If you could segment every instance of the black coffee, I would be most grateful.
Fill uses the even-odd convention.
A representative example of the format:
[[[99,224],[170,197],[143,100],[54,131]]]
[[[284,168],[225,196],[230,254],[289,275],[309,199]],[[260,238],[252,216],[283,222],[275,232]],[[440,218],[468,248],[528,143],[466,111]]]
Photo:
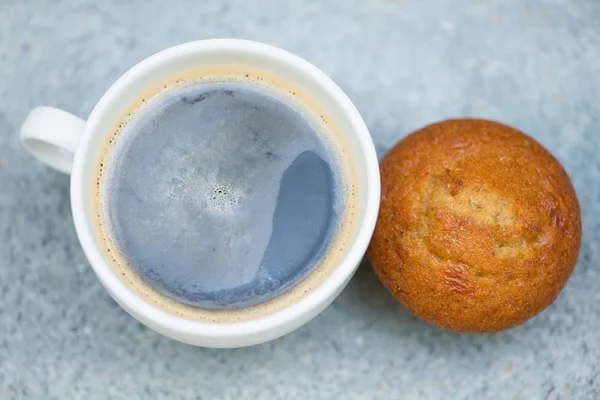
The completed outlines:
[[[152,98],[125,126],[106,166],[106,185],[102,194],[114,249],[148,285],[169,298],[192,306],[210,309],[229,309],[255,305],[280,295],[310,274],[330,249],[330,244],[339,227],[344,205],[343,176],[338,157],[320,123],[285,96],[250,83],[229,82],[225,83],[200,83],[184,88],[175,88]]]

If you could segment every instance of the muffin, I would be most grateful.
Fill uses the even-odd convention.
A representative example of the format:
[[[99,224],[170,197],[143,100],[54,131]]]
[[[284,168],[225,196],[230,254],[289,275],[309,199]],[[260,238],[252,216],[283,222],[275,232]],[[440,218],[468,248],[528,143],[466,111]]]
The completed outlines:
[[[581,224],[579,204],[570,179],[557,160],[536,141],[515,129],[496,122],[472,119],[456,119],[430,125],[406,137],[387,153],[381,162],[381,206],[376,228],[368,252],[368,257],[379,279],[396,299],[418,318],[444,329],[468,333],[491,333],[511,328],[523,323],[553,303],[574,269],[580,248]]]

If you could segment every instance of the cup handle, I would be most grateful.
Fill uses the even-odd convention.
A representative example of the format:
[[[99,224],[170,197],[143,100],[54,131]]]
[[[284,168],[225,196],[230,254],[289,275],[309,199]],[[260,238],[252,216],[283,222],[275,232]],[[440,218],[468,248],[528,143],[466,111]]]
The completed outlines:
[[[67,112],[56,108],[43,106],[35,108],[30,112],[20,129],[20,137],[22,145],[33,155],[42,162],[55,169],[66,174],[71,173],[75,153],[85,128],[85,120]]]

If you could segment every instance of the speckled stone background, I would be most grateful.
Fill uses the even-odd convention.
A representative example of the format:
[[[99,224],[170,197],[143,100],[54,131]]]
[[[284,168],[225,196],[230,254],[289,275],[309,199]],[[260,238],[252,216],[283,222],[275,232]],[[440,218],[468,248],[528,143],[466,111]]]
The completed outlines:
[[[596,0],[274,0],[146,1],[0,0],[0,399],[579,399],[600,399],[600,274],[597,262],[600,245],[600,2]],[[452,116],[474,116],[498,119],[526,131],[553,152],[571,174],[582,204],[584,237],[579,264],[556,304],[524,326],[496,335],[472,336],[447,333],[418,321],[398,306],[379,284],[368,265],[363,265],[347,289],[323,314],[293,334],[265,345],[226,351],[195,348],[165,338],[140,325],[117,306],[101,286],[79,247],[70,214],[68,177],[44,167],[21,149],[17,137],[19,127],[31,107],[44,104],[62,107],[85,118],[108,86],[132,65],[156,51],[181,42],[210,37],[236,37],[263,41],[296,52],[329,73],[356,103],[371,130],[380,155],[406,134],[428,123]]]

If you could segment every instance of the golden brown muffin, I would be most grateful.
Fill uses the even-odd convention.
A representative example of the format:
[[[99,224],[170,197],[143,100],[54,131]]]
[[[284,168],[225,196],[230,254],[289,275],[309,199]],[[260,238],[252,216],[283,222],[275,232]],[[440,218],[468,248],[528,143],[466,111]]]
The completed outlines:
[[[496,122],[471,119],[445,121],[428,126],[406,137],[387,153],[381,162],[381,208],[373,238],[368,251],[369,260],[380,279],[394,297],[419,318],[439,327],[458,332],[491,333],[514,327],[528,320],[553,302],[569,278],[578,258],[581,236],[580,209],[572,183],[558,161],[533,139],[510,127]]]

